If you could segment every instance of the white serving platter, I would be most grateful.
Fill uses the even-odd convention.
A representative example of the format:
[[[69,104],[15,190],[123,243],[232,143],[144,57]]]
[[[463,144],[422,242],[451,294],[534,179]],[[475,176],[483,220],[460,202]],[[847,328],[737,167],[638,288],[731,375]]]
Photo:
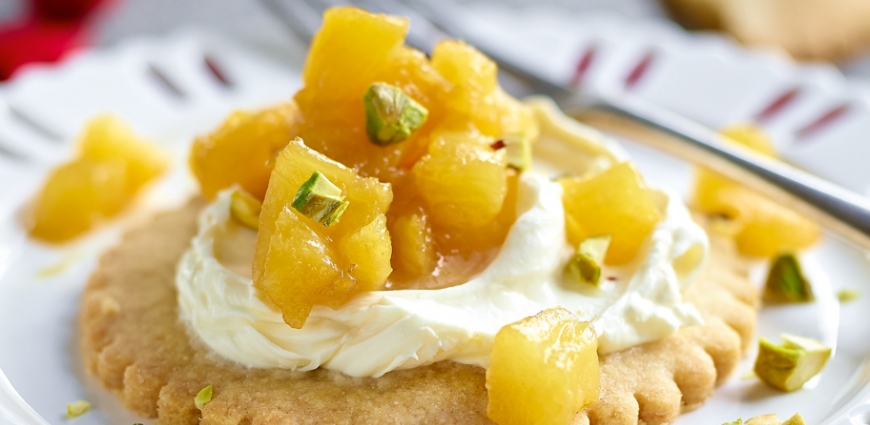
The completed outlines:
[[[304,47],[289,39],[281,48],[264,49],[197,31],[188,31],[157,39],[135,40],[108,50],[80,53],[57,66],[30,68],[10,83],[0,86],[0,424],[28,425],[149,423],[124,411],[115,400],[85,377],[78,353],[76,325],[79,295],[98,255],[118,238],[121,227],[141,220],[150,212],[180,204],[195,188],[183,164],[191,138],[214,127],[232,109],[258,107],[290,98],[298,87]],[[870,143],[865,139],[870,132],[869,91],[863,86],[847,82],[833,67],[797,65],[772,52],[747,52],[725,39],[709,36],[689,36],[672,26],[632,22],[608,16],[572,16],[534,8],[524,13],[510,12],[487,4],[469,10],[491,24],[479,31],[496,48],[511,46],[510,52],[555,77],[576,81],[579,87],[627,90],[713,127],[754,119],[772,132],[784,159],[865,195],[870,184]],[[836,344],[836,354],[813,388],[785,395],[739,376],[750,370],[754,352],[750,352],[736,374],[703,407],[680,418],[677,424],[717,423],[771,412],[786,416],[799,410],[812,424],[870,424],[870,319],[870,268],[865,254],[829,235],[808,256],[818,270],[811,272],[822,298],[817,304],[762,310],[758,334],[775,338],[781,331],[814,336]],[[174,172],[149,193],[135,212],[82,240],[61,248],[44,246],[28,240],[22,232],[18,215],[48,169],[70,155],[75,135],[89,116],[108,111],[118,114],[140,132],[175,154]],[[651,181],[688,191],[692,167],[655,151],[629,143],[628,150]],[[95,410],[73,421],[64,417],[66,403],[80,399],[92,401]],[[840,288],[856,288],[865,296],[840,308],[832,296]]]

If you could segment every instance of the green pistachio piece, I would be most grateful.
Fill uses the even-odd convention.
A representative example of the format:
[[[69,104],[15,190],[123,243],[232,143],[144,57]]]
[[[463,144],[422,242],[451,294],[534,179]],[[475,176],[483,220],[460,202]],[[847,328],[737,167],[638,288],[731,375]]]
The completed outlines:
[[[428,110],[405,94],[400,88],[383,83],[373,83],[366,92],[363,98],[366,114],[366,129],[370,141],[379,145],[386,145],[400,142],[406,139],[416,130],[426,122],[428,115]]]
[[[323,223],[327,227],[334,223],[336,223],[345,211],[349,205],[349,201],[344,201],[329,215]]]
[[[775,388],[785,391],[793,391],[802,388],[804,384],[823,369],[831,354],[832,349],[815,340],[783,333],[781,337],[783,343],[779,345],[774,344],[762,337],[759,341],[759,351],[754,368],[755,372],[762,381]]]
[[[722,425],[743,425],[743,423],[742,419],[738,418],[737,420],[732,421],[723,423]]]
[[[230,211],[233,217],[246,227],[257,231],[259,225],[259,217],[262,207],[262,203],[247,192],[241,189],[236,189],[231,193],[230,207]]]
[[[787,303],[808,302],[814,300],[814,297],[811,286],[803,274],[798,259],[794,254],[787,253],[779,256],[775,259],[771,267],[764,290],[763,298],[765,302],[782,303]]]
[[[90,410],[91,406],[90,402],[84,401],[75,401],[67,404],[67,416],[70,418],[75,418],[80,416],[86,413]]]
[[[611,240],[611,235],[605,235],[588,238],[582,241],[578,247],[577,250],[566,266],[566,271],[573,279],[582,284],[586,284],[598,286],[600,278],[601,270],[606,252]]]
[[[846,303],[854,301],[860,298],[860,292],[856,289],[852,289],[848,288],[846,289],[842,289],[837,292],[837,296],[838,300],[842,303]]]
[[[531,168],[532,164],[532,148],[531,141],[527,138],[521,135],[514,134],[503,137],[503,141],[505,149],[505,157],[508,166],[522,172]]]
[[[213,394],[213,389],[212,385],[208,385],[197,393],[194,400],[195,405],[197,409],[202,410],[205,405],[206,404],[211,401]]]
[[[292,207],[304,215],[322,224],[327,227],[336,222],[346,209],[349,203],[344,198],[341,194],[341,189],[328,180],[324,175],[316,170],[309,179],[300,187],[292,202]]]

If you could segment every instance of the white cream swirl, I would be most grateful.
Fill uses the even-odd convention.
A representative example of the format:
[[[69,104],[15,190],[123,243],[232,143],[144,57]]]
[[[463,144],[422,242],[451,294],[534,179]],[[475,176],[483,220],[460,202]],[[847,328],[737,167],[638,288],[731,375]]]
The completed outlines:
[[[229,198],[227,192],[201,213],[198,233],[178,266],[177,285],[182,318],[199,338],[221,357],[252,367],[278,367],[305,371],[323,367],[353,376],[380,376],[392,370],[410,368],[447,359],[487,367],[494,334],[503,326],[557,305],[573,311],[582,320],[591,320],[599,337],[599,352],[608,353],[666,336],[683,326],[701,323],[701,317],[692,305],[682,301],[680,292],[706,259],[707,236],[691,219],[688,211],[675,195],[657,191],[664,216],[633,264],[606,270],[605,276],[619,276],[616,282],[603,282],[600,288],[571,285],[562,272],[572,249],[566,240],[560,185],[530,171],[521,177],[517,219],[497,257],[483,272],[463,285],[437,290],[378,291],[359,295],[338,310],[316,305],[302,330],[286,326],[280,313],[272,310],[257,297],[251,278],[229,271],[214,255],[215,239],[229,219]]]

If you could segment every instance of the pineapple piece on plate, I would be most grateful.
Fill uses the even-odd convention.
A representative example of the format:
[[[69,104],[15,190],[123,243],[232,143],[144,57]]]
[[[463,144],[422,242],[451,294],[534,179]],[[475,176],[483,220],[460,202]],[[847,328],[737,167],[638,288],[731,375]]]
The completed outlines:
[[[496,335],[491,356],[491,363],[486,373],[486,385],[488,392],[487,416],[500,425],[568,424],[578,412],[596,402],[600,391],[596,333],[588,322],[582,322],[567,310],[556,307],[503,327]]]
[[[236,184],[256,198],[262,200],[265,194],[275,156],[296,134],[296,127],[299,116],[298,109],[292,102],[255,112],[236,111],[229,115],[219,128],[208,134],[197,138],[192,146],[189,157],[189,167],[199,183],[203,194],[209,199],[213,199],[219,191]]]
[[[434,223],[449,229],[466,229],[484,226],[493,221],[502,209],[507,192],[507,174],[504,156],[497,155],[490,146],[493,140],[478,134],[467,132],[452,132],[435,135],[428,152],[413,168],[419,195],[423,198]]]
[[[735,222],[734,234],[740,252],[746,255],[768,257],[789,251],[795,251],[809,247],[821,238],[821,230],[815,223],[784,206],[780,205],[733,181],[706,169],[701,169],[697,172],[693,198],[695,205],[705,213],[713,215],[723,215]],[[768,136],[760,129],[754,126],[743,124],[722,129],[721,134],[742,145],[765,156],[775,157],[775,149]]]
[[[389,184],[381,183],[377,179],[360,177],[356,172],[308,148],[300,139],[295,139],[281,151],[276,161],[262,207],[253,268],[254,285],[264,294],[266,299],[281,310],[286,323],[295,328],[302,328],[314,304],[338,307],[357,293],[382,288],[392,269],[390,265],[391,243],[386,226],[385,214],[392,201],[392,192]],[[337,221],[327,226],[294,208],[294,200],[302,187],[317,172],[337,188],[346,208]]]
[[[62,242],[70,240],[84,233],[103,221],[119,213],[130,200],[131,194],[127,192],[127,168],[125,162],[119,159],[100,161],[85,159],[79,159],[60,166],[52,171],[30,208],[26,218],[31,236],[47,242]]]
[[[44,241],[57,243],[71,240],[121,212],[136,196],[144,186],[165,172],[169,165],[169,158],[156,147],[141,139],[121,120],[110,115],[102,115],[93,119],[87,124],[78,141],[79,157],[52,170],[27,212],[24,220],[31,236]]]
[[[661,214],[640,173],[629,162],[623,162],[589,178],[573,177],[559,179],[564,189],[563,200],[569,242],[576,246],[588,238],[603,235],[611,235],[611,240],[605,259],[606,264],[624,264],[634,258],[641,246],[661,219]]]

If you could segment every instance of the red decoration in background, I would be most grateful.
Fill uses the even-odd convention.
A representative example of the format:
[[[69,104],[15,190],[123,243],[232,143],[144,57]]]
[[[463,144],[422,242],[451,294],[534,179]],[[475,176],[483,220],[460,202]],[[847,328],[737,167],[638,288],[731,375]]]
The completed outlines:
[[[28,0],[28,12],[24,18],[0,27],[0,80],[8,79],[22,65],[32,62],[54,62],[71,50],[84,46],[87,40],[85,18],[106,0]]]

